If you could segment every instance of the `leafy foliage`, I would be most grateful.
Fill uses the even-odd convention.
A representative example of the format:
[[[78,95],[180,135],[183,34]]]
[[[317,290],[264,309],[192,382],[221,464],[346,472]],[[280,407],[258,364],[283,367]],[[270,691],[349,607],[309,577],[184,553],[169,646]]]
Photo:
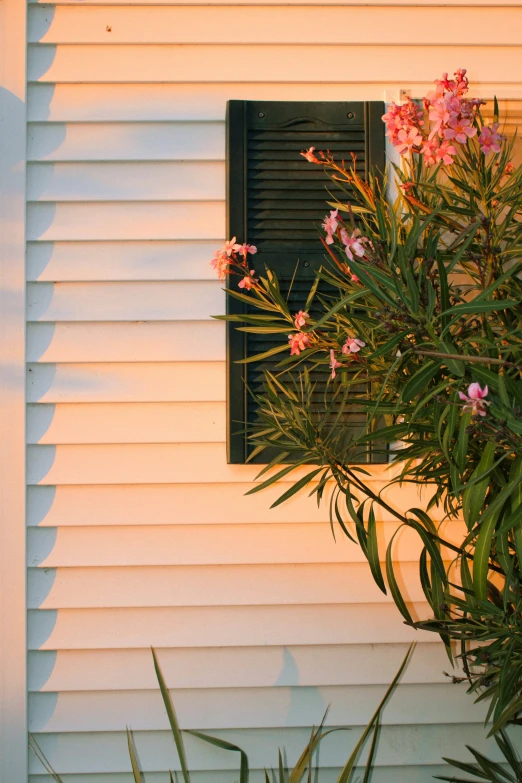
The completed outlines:
[[[440,633],[449,648],[450,639],[459,639],[471,690],[492,702],[489,714],[495,731],[522,711],[522,274],[522,169],[512,166],[513,140],[495,154],[484,154],[484,124],[477,104],[473,110],[473,123],[478,133],[460,146],[452,165],[427,166],[423,155],[406,157],[394,173],[398,196],[391,204],[389,183],[381,174],[361,178],[355,164],[337,163],[329,153],[307,154],[346,193],[346,201],[328,202],[334,209],[324,223],[325,262],[311,288],[306,307],[314,313],[291,313],[272,269],[260,274],[246,296],[259,316],[226,315],[246,332],[262,328],[277,333],[288,329],[291,354],[278,363],[276,371],[266,372],[264,391],[256,396],[259,415],[250,438],[255,454],[278,450],[253,493],[300,472],[276,503],[283,502],[306,487],[319,501],[328,491],[332,523],[361,546],[380,590],[389,591],[407,623]],[[420,538],[419,578],[433,616],[415,624],[395,571],[392,540],[385,549],[377,539],[375,521],[379,507],[393,515],[399,528],[412,528]],[[432,489],[427,509],[396,509],[374,490],[361,463],[369,442],[375,453],[389,453],[393,461],[394,482],[410,482]],[[446,540],[429,513],[440,505],[447,520],[462,516],[468,530],[458,545]],[[366,414],[366,425],[357,433],[350,423],[354,412]],[[481,658],[473,650],[478,641],[485,646]],[[317,385],[317,370],[324,372],[325,384]],[[387,587],[380,563],[385,563]]]
[[[239,783],[249,783],[249,763],[247,754],[239,746],[195,730],[182,730],[179,725],[175,709],[155,651],[152,649],[154,666],[184,780],[190,782],[190,773],[188,767],[183,733],[187,733],[223,750],[238,753],[240,757],[239,774]],[[368,740],[370,745],[364,771],[363,783],[368,783],[376,755],[377,743],[383,710],[390,699],[412,655],[415,645],[411,644],[396,674],[347,760],[338,778],[337,783],[355,783],[355,775],[360,772],[356,765]],[[279,748],[277,769],[265,770],[266,783],[301,783],[306,774],[308,783],[320,779],[320,768],[314,767],[314,758],[322,741],[333,732],[345,730],[341,728],[326,729],[324,725],[328,713],[327,709],[319,726],[312,728],[310,739],[300,755],[293,769],[289,770],[284,762],[285,754]],[[134,783],[145,783],[145,778],[141,770],[132,734],[127,727],[128,748]],[[63,783],[62,778],[55,772],[33,736],[30,736],[30,746],[37,757],[56,783]],[[170,783],[177,781],[177,773],[169,771]]]
[[[449,783],[478,783],[485,780],[491,783],[522,783],[522,763],[511,740],[504,731],[500,731],[495,737],[496,742],[505,760],[503,765],[492,761],[478,751],[468,746],[468,750],[474,758],[474,762],[462,762],[450,759],[443,759],[448,763],[455,767],[460,771],[475,776],[471,779],[455,777],[437,776],[439,780],[449,781]]]

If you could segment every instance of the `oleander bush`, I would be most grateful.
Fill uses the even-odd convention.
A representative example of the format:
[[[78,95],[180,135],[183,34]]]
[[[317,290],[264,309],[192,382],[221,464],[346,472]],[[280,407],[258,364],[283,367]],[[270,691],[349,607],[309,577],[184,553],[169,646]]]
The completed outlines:
[[[327,149],[302,151],[310,165],[320,166],[347,198],[328,202],[330,210],[318,232],[325,256],[303,310],[292,312],[280,289],[276,269],[265,269],[255,247],[230,239],[211,261],[221,280],[228,278],[229,295],[249,304],[246,314],[220,316],[245,332],[280,335],[280,345],[246,361],[281,358],[274,371],[266,370],[263,392],[255,394],[259,415],[249,435],[254,454],[278,451],[259,475],[262,479],[251,492],[257,492],[284,479],[294,483],[275,501],[279,504],[304,489],[319,501],[328,499],[332,523],[361,546],[379,589],[389,591],[407,624],[439,633],[451,654],[451,640],[456,640],[470,691],[489,702],[488,718],[493,733],[520,716],[522,703],[522,168],[513,164],[514,143],[502,136],[497,101],[491,126],[483,118],[482,100],[471,98],[465,70],[458,71],[452,80],[445,73],[421,106],[409,99],[400,106],[392,104],[383,118],[389,138],[402,159],[389,174],[376,171],[363,180],[353,161],[336,161]],[[393,556],[394,539],[403,526],[414,530],[420,539],[419,578],[432,615],[415,620],[398,583]],[[390,482],[411,482],[430,490],[426,508],[395,508],[368,482],[368,472],[360,463],[368,444],[394,462]],[[446,540],[433,512],[438,505],[445,519],[463,518],[466,529],[458,542]],[[397,520],[397,532],[386,547],[377,537],[376,513],[380,507]],[[351,424],[353,412],[366,414],[366,424],[357,433]],[[324,383],[316,384],[318,370]]]

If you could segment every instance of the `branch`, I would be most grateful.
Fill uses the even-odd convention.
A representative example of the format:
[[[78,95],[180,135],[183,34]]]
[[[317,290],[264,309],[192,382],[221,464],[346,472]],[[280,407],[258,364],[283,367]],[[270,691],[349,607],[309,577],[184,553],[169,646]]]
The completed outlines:
[[[439,352],[435,351],[426,351],[414,349],[414,353],[418,355],[430,356],[449,359],[465,361],[473,363],[493,364],[514,367],[520,367],[515,363],[509,362],[499,359],[480,356],[463,355]]]

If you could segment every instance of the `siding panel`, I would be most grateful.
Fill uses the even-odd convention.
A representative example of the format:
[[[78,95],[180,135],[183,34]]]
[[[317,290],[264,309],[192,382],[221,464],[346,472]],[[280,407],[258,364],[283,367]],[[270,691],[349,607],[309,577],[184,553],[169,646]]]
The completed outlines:
[[[316,645],[319,638],[324,644],[377,644],[384,638],[392,644],[416,640],[434,644],[439,644],[432,633],[410,629],[401,622],[397,609],[392,604],[374,604],[229,607],[135,608],[94,609],[28,610],[28,650],[110,649],[154,647],[194,647],[282,645]],[[412,612],[427,613],[427,604],[409,605]]]
[[[31,7],[29,15],[29,41],[56,44],[91,43],[114,44],[152,43],[209,44],[219,43],[234,45],[239,41],[244,44],[388,44],[392,40],[401,40],[405,26],[415,31],[414,43],[429,45],[481,45],[484,41],[484,29],[489,29],[488,44],[493,45],[520,45],[518,30],[522,23],[522,9],[515,7],[477,7],[468,9],[465,25],[448,25],[447,7],[380,7],[378,13],[369,6],[336,7],[330,4],[321,9],[321,25],[317,25],[317,7],[300,5],[274,6],[268,14],[263,5],[238,6],[228,5],[208,7],[203,14],[198,6],[147,6],[102,8],[98,7],[59,6],[50,21],[47,8]]]
[[[197,401],[225,401],[225,362],[169,362],[155,363],[147,361],[132,363],[94,363],[28,364],[28,402],[164,402]]]
[[[455,725],[427,726],[419,725],[383,727],[380,739],[377,766],[397,767],[401,770],[410,766],[428,765],[427,776],[421,775],[420,780],[431,780],[429,766],[439,764],[442,755],[460,759],[465,756],[464,743],[481,748],[482,752],[494,759],[500,758],[493,739],[484,740],[483,729],[478,725]],[[129,771],[128,754],[125,734],[115,732],[43,735],[40,739],[45,754],[55,762],[59,771],[106,772]],[[277,749],[282,743],[280,728],[262,730],[220,731],[215,735],[244,748],[247,752],[253,769],[262,769],[267,760],[277,765]],[[170,768],[179,769],[172,738],[169,732],[136,732],[135,739],[144,771],[162,771]],[[189,766],[195,770],[234,770],[237,774],[237,762],[233,754],[225,753],[189,736],[185,739]],[[359,736],[357,729],[349,732],[334,733],[324,741],[325,766],[339,767],[345,763]],[[290,764],[295,762],[309,740],[309,729],[292,729],[285,730],[285,746]],[[31,758],[31,771],[39,770],[36,761]],[[412,743],[404,743],[404,734],[411,737]]]
[[[27,280],[34,281],[64,282],[69,281],[123,281],[212,280],[215,284],[215,274],[208,261],[222,240],[217,239],[208,241],[101,241],[47,242],[43,241],[29,242],[27,249]]]
[[[223,56],[226,50],[220,45],[120,45],[116,48],[110,45],[84,45],[80,47],[66,44],[55,46],[38,44],[28,46],[28,80],[47,83],[108,82],[141,82],[182,81],[186,83],[236,81],[238,77],[238,64],[241,63],[241,80],[256,82],[280,81],[283,73],[286,82],[346,81],[347,74],[355,82],[360,82],[362,73],[365,81],[381,81],[383,73],[383,57],[386,63],[386,78],[390,81],[407,80],[414,61],[417,81],[430,81],[439,75],[442,63],[453,62],[455,56],[453,47],[440,45],[425,47],[416,45],[358,46],[302,45],[296,58],[293,46],[275,45],[256,45],[255,58],[251,56],[251,47],[239,43],[233,46],[229,56]],[[487,60],[488,80],[492,83],[505,80],[516,84],[522,77],[522,46],[500,47],[489,46],[489,35],[487,45],[466,48],[466,62],[471,76],[481,72]]]
[[[256,689],[188,689],[172,692],[180,724],[197,730],[258,729],[281,725],[291,728],[308,727],[318,723],[330,703],[329,722],[333,725],[352,725],[369,721],[383,693],[384,685],[344,686],[331,686],[265,688],[260,702]],[[126,721],[136,730],[166,730],[170,725],[158,690],[146,691],[61,694],[57,704],[52,694],[31,694],[30,699],[31,718],[30,731],[48,732],[118,731]],[[382,713],[382,726],[449,724],[459,723],[469,717],[469,699],[464,688],[457,688],[449,683],[432,685],[399,685],[394,698]],[[485,719],[487,708],[482,702],[472,714],[473,723],[480,723]]]
[[[225,130],[224,123],[211,122],[189,123],[184,122],[170,123],[157,123],[149,122],[128,124],[116,123],[39,123],[28,124],[28,161],[58,161],[161,160],[225,160]]]
[[[169,688],[218,688],[355,685],[385,685],[390,682],[407,650],[407,644],[386,644],[368,645],[353,645],[231,648],[173,648],[159,650],[164,677]],[[124,650],[63,650],[57,655],[48,651],[34,651],[29,654],[29,690],[33,692],[129,690],[154,690],[158,684],[153,668],[150,649],[128,649]],[[419,643],[401,682],[419,684],[448,682],[442,671],[448,665],[446,654],[440,645]]]
[[[303,563],[365,563],[361,549],[345,536],[332,538],[329,522],[315,523],[309,522],[303,525],[298,523],[263,525],[178,525],[154,527],[149,524],[127,528],[99,527],[65,527],[54,530],[47,528],[34,528],[28,531],[28,556],[31,566],[56,567],[89,566],[138,566]],[[421,549],[419,537],[412,530],[402,530],[395,550],[404,561],[417,559]],[[378,534],[382,541],[387,543],[397,528],[395,523],[381,523]]]
[[[256,484],[248,482],[210,484],[206,476],[204,481],[192,484],[128,485],[94,485],[28,486],[28,523],[30,527],[102,526],[165,525],[224,524],[311,523],[328,522],[328,507],[326,503],[318,507],[316,503],[311,503],[306,493],[299,493],[286,503],[274,508],[269,507],[290,485],[285,483],[265,490],[254,497],[244,494]],[[409,508],[425,504],[429,496],[418,493],[413,485],[395,486],[385,490],[382,482],[373,481],[375,492],[381,492],[390,504]],[[395,522],[393,518],[386,510],[376,509],[377,521]],[[433,519],[441,518],[442,511],[435,509]],[[452,523],[449,530],[457,527]]]
[[[197,321],[191,323],[176,321],[159,322],[101,323],[62,322],[56,323],[29,323],[27,331],[27,358],[29,362],[59,363],[66,362],[152,362],[216,362],[225,360],[225,323],[215,321],[211,322]]]
[[[209,162],[157,161],[153,162],[99,163],[92,162],[84,163],[29,163],[28,168],[28,200],[36,202],[72,201],[81,202],[144,201],[148,200],[157,201],[223,201],[225,197],[225,167],[223,162]]]
[[[27,320],[52,322],[69,321],[199,321],[211,320],[211,315],[225,312],[225,295],[219,282],[214,280],[206,282],[155,282],[139,283],[132,282],[120,283],[40,283],[27,285]]]

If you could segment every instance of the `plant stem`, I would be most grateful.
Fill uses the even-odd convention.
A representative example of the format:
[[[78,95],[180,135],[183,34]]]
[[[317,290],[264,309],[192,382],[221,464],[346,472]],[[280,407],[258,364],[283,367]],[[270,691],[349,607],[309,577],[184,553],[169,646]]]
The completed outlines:
[[[516,363],[508,362],[503,360],[480,356],[463,355],[439,352],[437,351],[426,351],[414,349],[414,353],[419,355],[465,361],[473,363],[495,364],[503,366],[518,367]]]

